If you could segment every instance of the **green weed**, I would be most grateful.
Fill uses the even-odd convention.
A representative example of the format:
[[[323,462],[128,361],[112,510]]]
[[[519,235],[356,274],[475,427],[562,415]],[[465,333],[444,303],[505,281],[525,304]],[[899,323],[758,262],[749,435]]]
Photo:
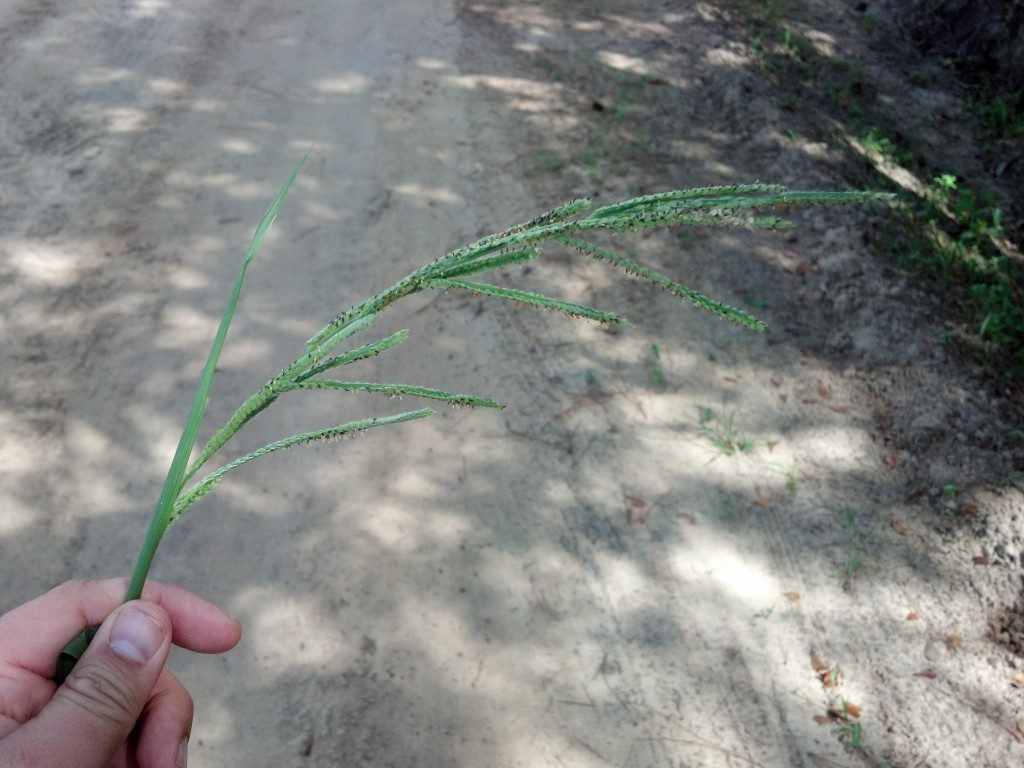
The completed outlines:
[[[548,150],[540,150],[533,153],[533,165],[535,169],[546,172],[554,173],[558,173],[565,169],[566,161],[555,153]]]
[[[738,453],[749,454],[755,450],[755,443],[747,437],[734,426],[735,412],[731,413],[723,421],[712,408],[702,406],[698,409],[699,431],[702,437],[708,441],[719,455],[731,456]]]
[[[988,136],[994,139],[1010,139],[1024,136],[1024,90],[1009,94],[1001,94],[985,89],[976,98],[973,105],[982,128]]]
[[[857,751],[863,749],[863,731],[861,723],[857,719],[840,723],[833,731],[842,743],[847,752]]]
[[[794,468],[787,471],[787,478],[785,486],[788,493],[796,493],[798,489],[798,477]]]
[[[661,359],[660,348],[656,343],[652,343],[651,348],[652,361],[649,373],[649,377],[652,388],[659,389],[663,388],[665,384],[663,369],[661,363]]]
[[[968,346],[1010,376],[1024,375],[1024,264],[1015,248],[1005,241],[1002,211],[990,197],[974,192],[948,169],[934,168],[913,147],[924,145],[901,128],[900,115],[891,108],[866,67],[821,54],[805,36],[789,28],[759,5],[760,11],[751,16],[758,34],[747,43],[754,61],[781,91],[780,101],[797,114],[830,114],[836,127],[822,128],[870,161],[863,164],[864,173],[877,180],[883,177],[884,167],[905,169],[915,176],[934,179],[924,190],[908,187],[902,190],[895,216],[886,217],[876,248],[904,268],[933,277],[932,289],[949,294],[949,303],[963,329],[949,334],[948,339]],[[976,109],[982,129],[990,136],[1005,138],[1022,135],[1024,93],[1003,95],[984,93],[977,99]],[[767,40],[778,40],[782,43],[768,46]]]
[[[893,141],[885,136],[881,129],[873,127],[860,138],[860,142],[866,151],[883,159],[887,162],[895,164],[909,164],[912,160],[912,156],[905,152]]]
[[[847,509],[833,513],[842,528],[844,536],[843,546],[844,556],[840,565],[831,571],[832,577],[843,582],[844,587],[849,586],[862,567],[862,554],[866,548],[863,539],[856,526],[857,511],[853,509]]]

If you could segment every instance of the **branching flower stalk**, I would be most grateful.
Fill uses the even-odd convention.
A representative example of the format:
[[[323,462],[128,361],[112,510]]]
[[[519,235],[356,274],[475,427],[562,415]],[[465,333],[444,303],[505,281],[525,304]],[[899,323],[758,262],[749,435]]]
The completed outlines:
[[[300,355],[243,402],[223,426],[216,430],[189,464],[217,364],[249,264],[256,255],[306,159],[302,160],[261,220],[242,263],[207,360],[191,410],[141,549],[125,600],[139,599],[160,541],[172,523],[220,482],[228,472],[262,456],[294,445],[339,438],[374,428],[424,418],[436,412],[428,407],[381,417],[368,418],[286,437],[222,465],[188,487],[188,482],[251,420],[285,394],[316,389],[377,392],[389,395],[406,395],[456,406],[503,407],[492,399],[414,385],[325,379],[325,374],[392,349],[407,339],[407,329],[342,352],[335,352],[345,340],[370,328],[378,315],[407,296],[426,290],[459,291],[487,296],[609,324],[626,324],[618,314],[540,294],[467,279],[473,276],[538,259],[543,245],[555,244],[608,263],[738,325],[760,331],[765,323],[745,312],[708,297],[630,259],[585,239],[588,233],[602,231],[619,233],[642,229],[686,226],[782,229],[792,226],[786,219],[760,211],[798,206],[857,203],[890,199],[890,194],[855,191],[790,191],[779,185],[757,183],[684,189],[639,197],[591,210],[590,199],[573,200],[531,220],[442,255],[372,297],[340,314],[310,338]],[[93,634],[87,631],[74,639],[60,656],[57,678],[63,679],[84,651]]]

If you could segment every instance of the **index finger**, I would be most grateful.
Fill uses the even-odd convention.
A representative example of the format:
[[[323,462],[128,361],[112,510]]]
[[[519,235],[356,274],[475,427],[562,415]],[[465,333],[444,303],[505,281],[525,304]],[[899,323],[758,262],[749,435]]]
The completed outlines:
[[[0,660],[46,677],[52,676],[57,656],[67,643],[85,628],[99,624],[123,601],[128,584],[125,578],[69,581],[0,617]],[[216,606],[181,588],[149,580],[144,589],[142,599],[162,605],[172,620],[172,643],[187,649],[204,653],[216,653],[228,650],[236,645],[241,635],[240,624]]]

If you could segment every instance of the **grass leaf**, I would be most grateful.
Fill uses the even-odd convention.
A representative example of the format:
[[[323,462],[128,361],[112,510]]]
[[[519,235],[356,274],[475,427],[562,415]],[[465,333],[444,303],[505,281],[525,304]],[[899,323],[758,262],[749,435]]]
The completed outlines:
[[[248,266],[256,255],[296,178],[307,159],[308,154],[300,162],[260,221],[247,252],[243,259],[208,356],[190,412],[173,458],[153,515],[142,552],[138,561],[125,600],[138,599],[141,595],[148,568],[147,548],[155,549],[168,525],[174,509],[174,504],[183,484],[189,456],[194,446],[206,405],[215,371],[240,294]]]

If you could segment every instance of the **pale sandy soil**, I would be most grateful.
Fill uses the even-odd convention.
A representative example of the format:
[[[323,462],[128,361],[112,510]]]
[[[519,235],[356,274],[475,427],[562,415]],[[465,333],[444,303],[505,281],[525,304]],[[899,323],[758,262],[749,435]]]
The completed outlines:
[[[622,312],[635,324],[623,332],[456,296],[417,296],[387,315],[374,330],[412,329],[410,342],[357,374],[491,395],[510,406],[502,412],[453,411],[344,444],[288,451],[237,473],[168,533],[153,575],[203,593],[241,618],[247,634],[235,652],[213,659],[177,654],[171,664],[198,699],[191,766],[940,766],[1024,764],[1018,657],[990,637],[998,613],[1019,607],[1021,493],[1006,479],[1021,450],[1003,440],[1013,398],[940,344],[941,313],[912,283],[867,254],[864,215],[836,209],[799,214],[796,235],[707,232],[622,239],[619,246],[709,293],[760,312],[771,325],[765,336],[739,330],[596,265],[559,255],[506,281]],[[430,1],[174,4],[139,2],[12,2],[0,7],[0,549],[6,608],[68,578],[119,575],[130,569],[238,261],[256,221],[302,152],[312,156],[253,271],[221,364],[207,423],[218,424],[330,317],[440,252],[582,194],[607,200],[657,188],[761,178],[801,187],[846,186],[833,152],[810,137],[786,137],[786,115],[751,66],[741,29],[723,4],[619,2],[535,5]],[[311,395],[273,407],[240,439],[239,450],[297,431],[400,408],[384,399]],[[859,749],[824,716],[842,699],[861,707]],[[729,420],[754,451],[730,456],[715,450],[709,433]],[[575,83],[558,65],[584,57],[608,67],[606,81]],[[811,666],[812,653],[841,670],[839,688],[827,688]],[[717,414],[702,430],[701,408]]]

